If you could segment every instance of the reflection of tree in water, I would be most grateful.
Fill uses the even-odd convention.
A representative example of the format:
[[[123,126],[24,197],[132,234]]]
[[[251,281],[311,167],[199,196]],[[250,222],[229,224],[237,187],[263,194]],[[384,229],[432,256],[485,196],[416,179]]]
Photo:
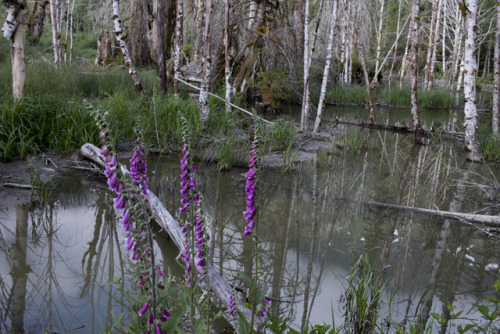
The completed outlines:
[[[110,281],[114,277],[115,257],[119,259],[122,279],[125,271],[119,239],[110,197],[102,192],[95,192],[92,188],[73,181],[69,187],[63,182],[58,184],[61,188],[57,198],[51,198],[42,206],[30,207],[21,205],[17,209],[16,232],[11,231],[8,224],[1,224],[0,252],[4,253],[11,271],[12,285],[2,276],[0,290],[2,294],[1,304],[2,310],[1,316],[2,328],[10,328],[15,334],[28,325],[31,332],[46,330],[58,332],[95,332],[95,327],[99,330],[101,320],[104,325],[112,323],[113,308],[111,307],[112,287],[106,288],[106,294],[100,286]],[[69,251],[74,250],[80,245],[77,234],[66,240],[61,238],[61,233],[69,228],[63,225],[66,220],[60,220],[67,209],[70,214],[74,208],[78,208],[92,201],[96,202],[90,209],[95,209],[96,221],[93,240],[89,242],[87,250],[83,249],[82,272],[78,270],[77,261],[71,257]],[[15,236],[15,242],[9,247],[8,242],[5,234]],[[76,295],[71,288],[76,288],[84,279],[80,292],[80,296]],[[101,315],[107,306],[106,319],[95,319],[96,313]],[[84,317],[92,316],[92,324]],[[107,297],[107,301],[102,301],[100,297]],[[26,265],[27,256],[31,267]],[[98,298],[94,300],[96,294]]]

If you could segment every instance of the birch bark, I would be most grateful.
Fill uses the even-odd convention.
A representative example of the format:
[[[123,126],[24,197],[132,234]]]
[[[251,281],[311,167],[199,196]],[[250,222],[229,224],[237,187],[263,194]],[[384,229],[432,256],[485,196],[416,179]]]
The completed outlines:
[[[180,69],[181,49],[183,41],[183,14],[184,0],[176,0],[176,16],[175,39],[175,45],[174,68],[174,94],[177,98],[179,95],[179,87]]]
[[[464,119],[465,141],[465,148],[467,152],[467,160],[474,162],[480,162],[482,158],[481,148],[479,144],[477,129],[477,119],[478,117],[476,103],[476,89],[475,78],[477,71],[477,65],[475,57],[475,43],[477,27],[477,12],[478,0],[464,0],[463,4],[467,10],[463,12],[465,25],[464,29],[465,33],[464,64]]]
[[[500,97],[499,99],[500,91],[500,1],[497,1],[496,9],[497,19],[497,23],[495,36],[494,59],[494,90],[493,97],[492,120],[492,129],[493,133],[497,134],[499,126],[499,109]]]
[[[417,143],[421,143],[421,128],[418,109],[418,45],[420,22],[420,0],[412,0],[412,6],[411,13],[412,17],[411,30],[411,45],[412,61],[411,65],[412,69],[411,74],[411,110],[413,121],[414,132],[415,136],[415,140]]]
[[[25,67],[24,48],[23,35],[21,27],[21,19],[22,11],[25,7],[24,3],[20,3],[15,1],[7,1],[3,3],[7,6],[7,14],[2,29],[3,36],[10,41],[11,51],[12,73],[12,87],[14,100],[18,100],[22,97],[24,88],[25,78]]]
[[[52,40],[54,51],[54,64],[59,65],[61,61],[60,35],[59,25],[58,18],[59,20],[58,9],[58,0],[50,0],[50,13],[52,32]]]
[[[122,27],[122,22],[120,14],[119,5],[119,0],[113,0],[112,5],[112,18],[114,26],[113,30],[121,52],[124,59],[125,66],[127,67],[130,76],[133,82],[136,91],[142,94],[143,88],[134,66],[127,46],[124,39],[124,33]]]
[[[202,62],[203,64],[201,89],[199,98],[200,106],[200,118],[203,128],[207,125],[209,117],[210,110],[209,109],[209,88],[210,82],[211,60],[211,22],[212,4],[212,0],[206,0],[205,19],[205,25],[203,43],[204,43],[203,54],[203,58]]]
[[[226,112],[231,112],[231,106],[230,104],[232,88],[231,79],[231,69],[230,64],[231,60],[230,49],[229,26],[229,22],[230,10],[231,5],[230,0],[224,0],[225,4],[224,29],[224,45],[225,67],[225,98],[226,102],[225,107]]]
[[[306,131],[308,126],[309,110],[309,106],[310,100],[308,80],[309,74],[310,63],[309,58],[310,54],[308,50],[309,50],[309,0],[305,0],[304,30],[304,85],[301,118],[301,130]]]
[[[432,0],[433,5],[432,8],[432,14],[431,23],[428,40],[427,53],[426,61],[425,65],[424,82],[424,89],[427,89],[427,84],[429,76],[431,59],[434,47],[433,41],[436,34],[437,11],[439,6],[440,0]]]
[[[337,0],[333,0],[330,27],[328,42],[326,60],[325,66],[323,74],[322,83],[319,100],[317,114],[313,131],[314,134],[318,133],[321,122],[322,112],[324,108],[326,92],[328,81],[328,76],[330,69],[333,54],[334,34],[337,17]]]
[[[206,12],[205,4],[206,0],[197,0],[197,9],[195,21],[196,35],[195,45],[194,60],[198,61],[200,57],[200,52],[202,52],[204,36],[203,35],[203,23],[205,18]]]
[[[384,18],[384,10],[385,0],[380,0],[381,4],[379,16],[379,23],[377,35],[377,45],[376,58],[375,69],[375,73],[379,73],[380,59],[381,49],[382,33]],[[376,75],[373,80],[373,82],[378,82],[378,78],[377,80],[378,75]]]
[[[439,35],[440,29],[441,14],[442,10],[443,0],[440,0],[438,4],[438,10],[434,35],[434,38],[432,46],[432,51],[429,71],[427,79],[427,84],[426,89],[429,90],[432,88],[433,83],[435,66],[437,53],[438,45],[440,34]]]

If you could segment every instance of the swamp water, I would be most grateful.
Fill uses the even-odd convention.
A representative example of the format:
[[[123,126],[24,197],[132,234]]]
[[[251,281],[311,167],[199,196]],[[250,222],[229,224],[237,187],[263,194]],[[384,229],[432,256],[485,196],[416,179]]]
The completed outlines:
[[[288,164],[286,173],[279,168],[265,169],[258,176],[259,269],[269,286],[269,295],[274,299],[272,313],[287,317],[292,325],[331,323],[332,309],[338,326],[343,320],[342,298],[352,266],[362,252],[368,255],[381,281],[396,288],[392,304],[392,321],[402,322],[407,316],[410,322],[424,309],[442,314],[448,303],[466,313],[484,298],[499,275],[500,243],[498,235],[464,222],[406,211],[400,211],[366,203],[371,201],[450,211],[498,214],[498,198],[491,186],[498,185],[498,165],[493,171],[483,164],[469,164],[464,161],[461,144],[434,138],[428,146],[414,146],[412,136],[339,126],[332,135],[341,136],[349,148],[342,150],[321,149],[313,156],[316,163]],[[126,311],[119,289],[134,292],[135,284],[128,273],[129,267],[123,248],[124,235],[112,207],[112,198],[104,182],[92,181],[81,174],[65,174],[57,178],[47,205],[43,208],[31,209],[24,205],[13,207],[0,204],[0,332],[16,332],[99,333],[112,324],[114,318]],[[245,286],[237,272],[250,274],[253,264],[251,239],[241,237],[245,224],[241,213],[245,210],[244,168],[219,173],[214,165],[197,164],[197,185],[203,195],[211,240],[209,260],[234,285]],[[180,201],[179,186],[179,157],[151,157],[148,163],[151,189],[177,219]],[[163,260],[164,272],[181,277],[183,271],[175,261],[179,250],[159,232],[156,252]],[[381,319],[387,318],[387,303],[383,304]],[[453,115],[447,114],[443,123],[452,122]]]

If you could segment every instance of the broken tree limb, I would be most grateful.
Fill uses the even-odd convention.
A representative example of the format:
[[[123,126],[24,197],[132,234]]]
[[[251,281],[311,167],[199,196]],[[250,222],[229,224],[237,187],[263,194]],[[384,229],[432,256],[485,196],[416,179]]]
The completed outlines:
[[[0,184],[1,187],[5,187],[23,189],[29,190],[34,189],[39,189],[39,187],[30,185],[28,184],[9,183],[8,183],[2,183],[4,184]]]
[[[270,125],[274,126],[276,124],[256,115],[238,106],[233,104],[225,99],[222,98],[214,94],[209,92],[209,95],[229,104],[230,105],[234,108],[239,110],[253,117],[255,117]],[[179,78],[178,81],[186,85],[191,88],[201,91],[201,88],[200,88],[185,81]]]
[[[500,216],[484,215],[469,213],[454,212],[413,207],[401,205],[384,203],[379,202],[369,201],[364,204],[380,206],[391,208],[416,212],[433,215],[441,216],[445,218],[458,219],[463,219],[471,222],[480,223],[491,226],[500,226]]]
[[[178,248],[182,254],[185,249],[185,238],[179,223],[169,212],[154,193],[148,190],[149,206],[150,210],[156,221],[167,233]],[[210,289],[227,309],[230,304],[230,296],[232,292],[232,288],[228,281],[216,271],[210,263],[208,265],[208,273]],[[81,147],[81,154],[86,158],[98,164],[104,168],[107,166],[104,156],[100,154],[100,149],[94,145],[87,143]],[[250,323],[251,315],[251,311],[242,304],[242,299],[237,295],[232,296],[237,300],[236,305],[238,309],[246,318]],[[124,166],[120,165],[121,170],[128,172]]]

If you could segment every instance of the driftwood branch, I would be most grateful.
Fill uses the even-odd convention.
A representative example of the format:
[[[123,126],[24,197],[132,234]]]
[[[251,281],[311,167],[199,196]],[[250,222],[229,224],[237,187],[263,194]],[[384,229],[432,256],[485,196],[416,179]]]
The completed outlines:
[[[4,184],[0,184],[1,187],[5,187],[14,188],[31,190],[32,189],[38,189],[38,187],[36,186],[32,186],[28,184],[9,183],[2,183]]]
[[[500,216],[484,215],[475,214],[471,213],[465,213],[446,211],[421,208],[392,204],[377,202],[369,201],[364,204],[380,206],[397,209],[405,210],[427,214],[441,216],[445,218],[458,219],[463,219],[471,222],[480,223],[491,226],[500,226]]]
[[[149,202],[149,207],[156,221],[168,234],[181,252],[182,254],[185,249],[184,247],[185,239],[184,235],[178,222],[168,211],[154,193],[148,190]],[[208,267],[208,274],[210,289],[219,300],[223,303],[225,307],[229,307],[229,301],[232,290],[231,286],[228,281],[217,272],[209,262]],[[100,149],[90,143],[82,145],[81,152],[84,157],[95,162],[104,168],[107,166],[105,159],[100,153]],[[236,306],[249,322],[251,318],[251,311],[243,305],[240,296],[234,295],[237,301]],[[125,166],[120,166],[122,170],[126,170]]]
[[[230,105],[234,108],[243,112],[251,116],[251,117],[255,117],[270,125],[274,126],[276,124],[256,115],[247,110],[244,109],[234,104],[233,104],[225,99],[220,97],[219,96],[209,92],[209,95],[218,99]],[[189,87],[199,91],[202,89],[185,81],[179,78],[178,81],[188,86]]]

